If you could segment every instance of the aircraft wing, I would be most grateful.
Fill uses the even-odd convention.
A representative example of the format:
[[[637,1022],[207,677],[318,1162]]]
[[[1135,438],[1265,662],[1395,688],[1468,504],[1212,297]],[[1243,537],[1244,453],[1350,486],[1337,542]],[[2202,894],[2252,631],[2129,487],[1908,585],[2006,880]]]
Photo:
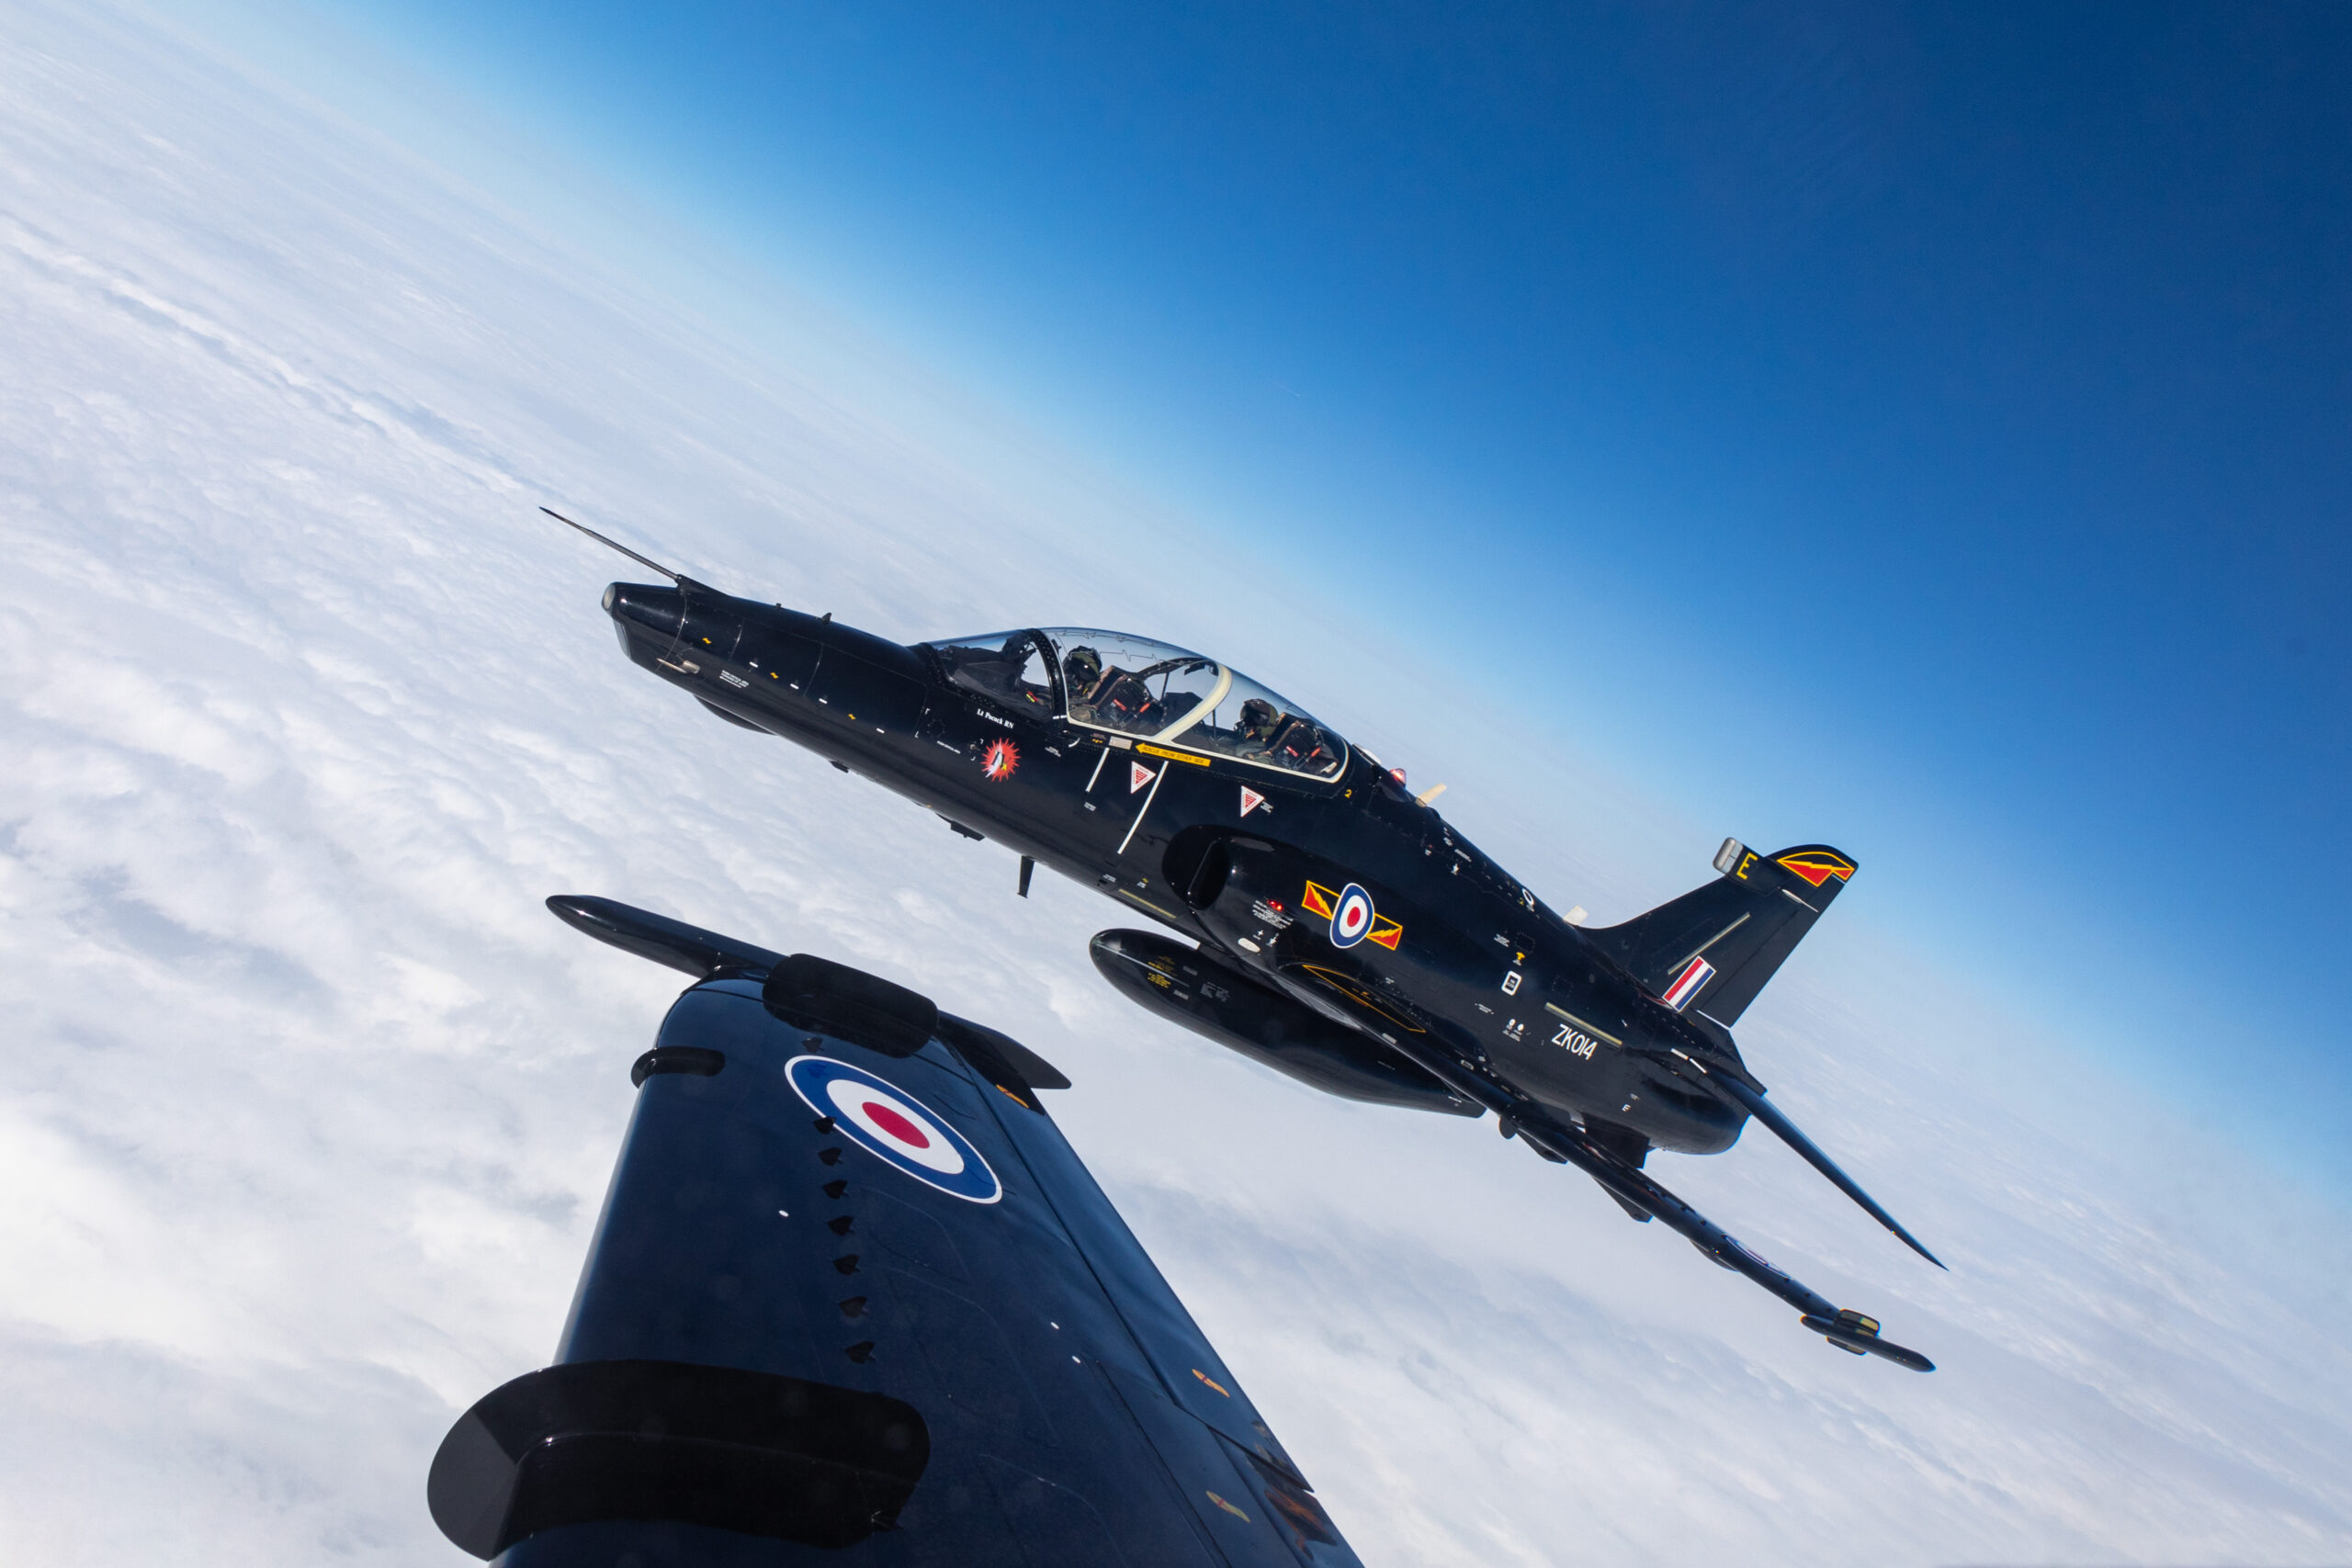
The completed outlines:
[[[1880,1337],[1878,1321],[1853,1309],[1842,1309],[1746,1247],[1666,1188],[1508,1083],[1469,1063],[1426,1050],[1414,1058],[1455,1091],[1498,1112],[1506,1136],[1518,1136],[1544,1158],[1582,1169],[1634,1216],[1652,1215],[1724,1268],[1743,1275],[1799,1311],[1803,1325],[1849,1353],[1876,1355],[1916,1371],[1932,1371],[1935,1364],[1923,1355]]]
[[[1630,1211],[1651,1214],[1721,1266],[1744,1276],[1797,1309],[1803,1325],[1852,1353],[1877,1355],[1916,1371],[1933,1371],[1934,1363],[1921,1354],[1879,1337],[1878,1321],[1858,1312],[1840,1308],[1753,1251],[1647,1175],[1591,1142],[1575,1128],[1544,1117],[1521,1121],[1517,1132],[1541,1154],[1585,1171]]]
[[[458,1547],[512,1568],[853,1563],[877,1568],[1199,1564],[1203,1568],[1351,1568],[1358,1562],[1296,1466],[1064,1139],[1036,1092],[1060,1075],[1004,1035],[944,1014],[918,994],[808,955],[785,956],[603,900],[549,900],[571,924],[628,951],[705,976],[680,997],[634,1072],[637,1105],[553,1365],[509,1382],[469,1410],[441,1445],[427,1488],[435,1520]]]

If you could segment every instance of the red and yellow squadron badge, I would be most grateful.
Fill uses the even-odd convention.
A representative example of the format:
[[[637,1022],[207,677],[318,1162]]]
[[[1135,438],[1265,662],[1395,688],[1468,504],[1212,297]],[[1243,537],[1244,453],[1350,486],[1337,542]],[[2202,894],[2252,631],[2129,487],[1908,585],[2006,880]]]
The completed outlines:
[[[984,752],[981,764],[984,776],[990,781],[1000,782],[1009,778],[1016,772],[1019,762],[1019,753],[1014,744],[1009,740],[999,739],[992,742]]]
[[[1822,850],[1807,850],[1779,857],[1777,863],[1816,888],[1821,886],[1833,876],[1842,882],[1849,878],[1857,867],[1833,852]]]

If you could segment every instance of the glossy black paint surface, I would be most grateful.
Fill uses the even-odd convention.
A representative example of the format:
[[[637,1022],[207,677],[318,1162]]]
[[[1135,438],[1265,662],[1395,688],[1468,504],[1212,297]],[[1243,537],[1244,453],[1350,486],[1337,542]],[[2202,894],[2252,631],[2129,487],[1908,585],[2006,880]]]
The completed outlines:
[[[767,973],[734,973],[696,984],[673,1005],[649,1057],[692,1066],[648,1071],[553,1366],[497,1391],[458,1424],[434,1469],[434,1512],[452,1539],[512,1568],[727,1568],[826,1562],[970,1568],[1227,1563],[1238,1568],[1344,1568],[1356,1562],[1291,1459],[1062,1137],[1003,1036],[943,1014],[940,1032],[912,1051],[879,1050],[786,1020],[763,996]],[[817,1055],[872,1074],[967,1139],[1001,1186],[996,1201],[971,1201],[916,1179],[815,1112],[786,1079],[787,1062]],[[605,936],[696,952],[761,951],[663,921],[632,931],[607,904]],[[805,1007],[818,982],[804,973],[796,992]]]
[[[1425,1110],[1494,1111],[1506,1135],[1588,1173],[1632,1213],[1662,1218],[1709,1254],[1815,1316],[1836,1310],[1698,1217],[1641,1171],[1649,1149],[1717,1154],[1736,1141],[1764,1089],[1742,1061],[1729,1027],[1855,871],[1829,846],[1797,846],[1766,857],[1727,841],[1715,881],[1622,926],[1592,931],[1568,923],[1358,748],[1329,780],[1262,765],[1171,731],[1152,741],[1075,722],[1060,670],[1046,668],[1046,684],[1012,679],[1013,642],[1051,648],[1049,633],[1012,633],[995,694],[953,678],[938,649],[894,645],[822,617],[733,597],[684,579],[675,587],[615,583],[605,599],[630,659],[738,723],[791,739],[940,815],[957,833],[989,840],[1089,886],[1194,944],[1233,1001],[1194,992],[1181,1002],[1115,964],[1103,969],[1132,998],[1222,1043],[1333,1092]],[[1775,1111],[1766,1122],[1906,1242],[1926,1252]],[[1295,1048],[1300,1010],[1363,1037],[1364,1048]],[[1358,893],[1377,916],[1345,933],[1334,911]]]

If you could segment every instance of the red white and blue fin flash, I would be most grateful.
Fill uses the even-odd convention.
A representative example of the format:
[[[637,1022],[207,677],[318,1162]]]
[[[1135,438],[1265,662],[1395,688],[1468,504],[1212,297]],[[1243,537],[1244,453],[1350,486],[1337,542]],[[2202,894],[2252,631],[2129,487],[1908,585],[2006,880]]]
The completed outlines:
[[[913,1179],[956,1197],[978,1203],[995,1203],[1003,1196],[1001,1183],[976,1147],[922,1102],[876,1075],[846,1062],[806,1054],[788,1062],[784,1071],[793,1089],[820,1116],[831,1118],[840,1134]]]
[[[1716,972],[1702,957],[1693,956],[1670,984],[1661,998],[1668,1007],[1679,1012],[1690,1001]]]
[[[1329,938],[1334,947],[1350,948],[1361,942],[1373,928],[1376,913],[1371,896],[1359,885],[1351,883],[1341,890],[1330,919]]]

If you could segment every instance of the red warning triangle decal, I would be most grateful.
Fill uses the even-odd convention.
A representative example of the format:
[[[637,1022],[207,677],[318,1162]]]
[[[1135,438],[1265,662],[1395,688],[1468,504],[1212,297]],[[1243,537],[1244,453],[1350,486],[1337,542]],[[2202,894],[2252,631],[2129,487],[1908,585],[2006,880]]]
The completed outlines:
[[[1266,796],[1244,785],[1239,787],[1240,816],[1246,818],[1254,810],[1264,805]]]
[[[1130,793],[1135,793],[1141,790],[1150,784],[1155,776],[1154,771],[1141,763],[1130,761]]]

